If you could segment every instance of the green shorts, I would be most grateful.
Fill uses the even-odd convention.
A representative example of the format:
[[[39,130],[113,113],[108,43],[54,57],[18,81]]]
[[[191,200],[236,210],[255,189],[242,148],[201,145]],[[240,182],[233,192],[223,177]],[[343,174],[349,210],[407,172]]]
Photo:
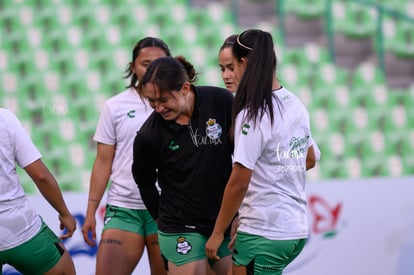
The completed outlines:
[[[307,239],[287,240],[270,240],[263,237],[238,231],[233,254],[233,263],[237,266],[247,266],[249,269],[254,270],[254,274],[265,274],[280,275],[286,266],[294,260],[300,253],[304,247]]]
[[[24,274],[31,274],[35,275],[39,274],[43,274],[57,264],[64,252],[64,250],[59,246],[60,240],[49,228],[43,221],[41,228],[37,234],[32,238],[19,246],[0,252],[0,270],[3,264],[8,264],[14,267],[15,269]]]
[[[199,260],[207,258],[206,251],[206,243],[209,238],[205,236],[198,233],[164,233],[159,230],[158,236],[161,253],[165,260],[173,263],[178,266]],[[230,241],[230,237],[226,237],[221,245],[218,250],[217,255],[221,258],[231,255],[231,251],[227,248]],[[214,264],[214,262],[210,261],[209,262],[210,265]]]
[[[118,229],[139,234],[145,236],[157,233],[157,225],[154,219],[150,215],[148,210],[144,210],[130,209],[111,205],[107,205],[104,220],[104,224],[103,231],[110,229]]]

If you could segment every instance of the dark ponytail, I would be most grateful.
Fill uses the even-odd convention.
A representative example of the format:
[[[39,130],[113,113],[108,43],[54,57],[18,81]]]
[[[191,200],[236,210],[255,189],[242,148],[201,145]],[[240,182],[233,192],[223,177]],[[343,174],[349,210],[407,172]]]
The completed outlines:
[[[233,115],[233,126],[236,116],[241,110],[246,109],[246,115],[245,120],[252,120],[255,125],[263,116],[268,110],[272,124],[274,120],[274,114],[272,98],[272,85],[273,77],[275,73],[277,60],[274,50],[274,46],[272,37],[270,33],[259,30],[251,29],[243,32],[238,36],[233,46],[233,54],[240,63],[242,58],[247,58],[247,64],[240,82],[238,86],[234,102]]]

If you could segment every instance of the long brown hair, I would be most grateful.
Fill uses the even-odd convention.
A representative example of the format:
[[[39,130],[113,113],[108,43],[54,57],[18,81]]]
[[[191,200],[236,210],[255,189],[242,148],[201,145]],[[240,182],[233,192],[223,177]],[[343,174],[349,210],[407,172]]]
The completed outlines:
[[[263,31],[254,29],[250,29],[243,32],[238,36],[233,46],[232,51],[235,58],[240,62],[243,57],[248,57],[247,65],[244,72],[237,89],[233,107],[233,126],[237,115],[241,110],[246,109],[246,115],[245,120],[252,120],[254,124],[263,117],[263,115],[268,111],[272,124],[274,121],[274,117],[272,89],[273,76],[276,69],[277,59],[275,54],[273,40],[270,33]]]

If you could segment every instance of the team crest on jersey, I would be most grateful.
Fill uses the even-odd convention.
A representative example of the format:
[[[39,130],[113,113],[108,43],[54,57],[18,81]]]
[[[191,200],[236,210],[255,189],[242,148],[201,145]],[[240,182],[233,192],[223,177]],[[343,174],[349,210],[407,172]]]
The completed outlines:
[[[188,254],[192,249],[191,243],[187,241],[185,237],[179,237],[177,240],[176,249],[177,253],[184,255]]]
[[[221,137],[222,131],[222,127],[216,121],[216,119],[214,119],[208,118],[210,119],[206,122],[207,126],[206,131],[207,136],[211,139],[218,139]]]

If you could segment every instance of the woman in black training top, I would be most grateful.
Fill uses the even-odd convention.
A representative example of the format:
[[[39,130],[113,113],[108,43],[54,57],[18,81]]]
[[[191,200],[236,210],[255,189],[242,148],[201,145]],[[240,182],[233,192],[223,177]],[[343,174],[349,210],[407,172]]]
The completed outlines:
[[[132,172],[146,206],[153,217],[158,223],[160,248],[170,275],[179,274],[207,274],[209,267],[204,245],[213,228],[221,202],[224,189],[232,169],[232,154],[233,146],[228,133],[231,126],[231,115],[233,96],[227,90],[216,87],[191,85],[196,79],[196,73],[192,65],[182,57],[161,57],[151,63],[139,84],[139,93],[147,99],[154,110],[135,137]],[[226,238],[219,250],[220,260],[209,264],[217,274],[227,274],[231,266],[231,253],[227,247],[230,237],[227,229]],[[157,180],[162,192],[160,196],[156,186]]]

